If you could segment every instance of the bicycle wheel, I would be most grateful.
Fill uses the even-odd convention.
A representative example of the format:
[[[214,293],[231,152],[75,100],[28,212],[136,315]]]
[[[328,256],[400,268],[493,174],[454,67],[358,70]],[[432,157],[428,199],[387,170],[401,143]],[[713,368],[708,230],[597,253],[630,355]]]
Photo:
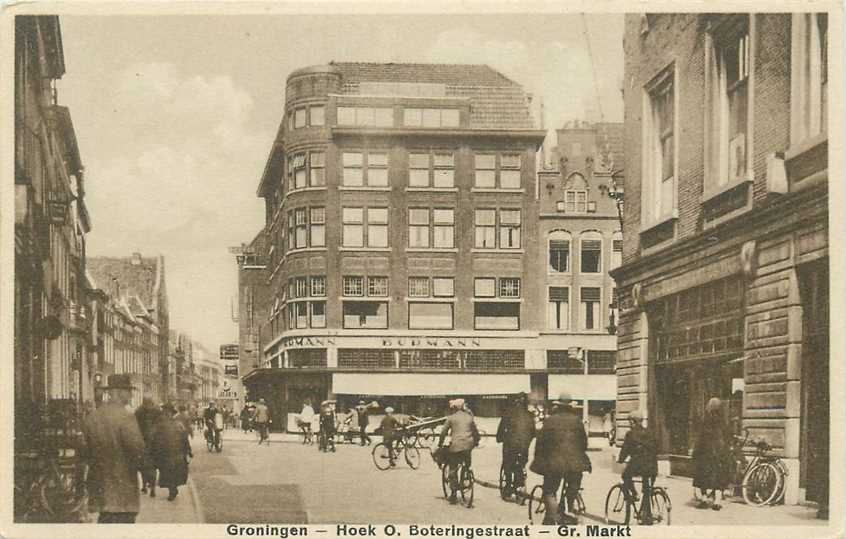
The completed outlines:
[[[631,506],[621,484],[617,484],[612,486],[607,495],[605,505],[605,511],[604,515],[606,524],[619,524],[628,525],[630,520],[631,512]]]
[[[211,452],[214,450],[214,441],[210,436],[206,438],[207,446],[208,451]]]
[[[459,468],[459,497],[462,505],[467,508],[471,508],[473,503],[474,495],[474,486],[475,482],[472,470],[462,463]]]
[[[441,467],[442,472],[441,475],[441,479],[442,489],[444,494],[444,498],[447,499],[450,493],[449,480],[449,469],[448,464],[444,463]]]
[[[660,487],[652,487],[651,504],[651,508],[653,523],[658,524],[670,525],[671,517],[671,508],[672,510],[670,499],[664,488]]]
[[[528,515],[531,524],[542,523],[545,511],[545,506],[543,500],[543,488],[541,485],[537,485],[532,489],[531,494],[528,498]]]
[[[414,469],[418,469],[420,465],[421,461],[420,453],[417,447],[411,445],[407,445],[404,449],[404,457],[406,461],[410,468]]]
[[[371,452],[373,461],[376,468],[383,471],[388,469],[390,466],[390,459],[388,447],[383,443],[380,442],[374,446]]]
[[[574,506],[572,510],[575,515],[583,515],[586,513],[586,509],[584,501],[580,491],[574,501]]]
[[[755,506],[763,506],[772,502],[776,497],[780,489],[783,478],[780,472],[776,466],[769,462],[760,462],[747,471],[743,479],[742,488],[743,499],[749,504]]]
[[[39,491],[42,507],[52,516],[62,521],[81,510],[86,500],[84,496],[78,496],[76,488],[75,479],[72,473],[57,470],[40,481]]]
[[[503,500],[507,500],[510,494],[510,490],[507,479],[506,471],[504,465],[501,465],[500,469],[499,480],[498,486],[500,495]]]
[[[218,453],[222,452],[223,444],[222,435],[223,434],[219,433],[216,439],[215,448]]]

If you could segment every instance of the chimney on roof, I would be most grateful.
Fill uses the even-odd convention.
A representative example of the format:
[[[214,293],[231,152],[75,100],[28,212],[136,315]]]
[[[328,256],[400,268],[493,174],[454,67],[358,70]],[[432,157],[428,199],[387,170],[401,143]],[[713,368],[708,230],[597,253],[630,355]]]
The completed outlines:
[[[136,266],[142,265],[141,264],[142,260],[141,259],[141,253],[137,252],[133,252],[132,254],[131,261],[131,265]]]

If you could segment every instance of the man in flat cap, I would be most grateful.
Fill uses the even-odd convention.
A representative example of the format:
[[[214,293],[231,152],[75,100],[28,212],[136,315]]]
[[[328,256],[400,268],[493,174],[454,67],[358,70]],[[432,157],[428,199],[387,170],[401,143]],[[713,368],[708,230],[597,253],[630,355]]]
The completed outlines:
[[[459,485],[457,473],[459,463],[469,467],[471,463],[472,450],[479,444],[480,436],[472,414],[465,409],[465,400],[460,398],[449,401],[450,414],[446,419],[440,434],[438,446],[443,447],[446,436],[450,435],[451,440],[448,449],[446,461],[448,468],[450,491],[449,502],[453,504],[457,503],[457,492]]]
[[[651,486],[657,474],[657,444],[654,434],[643,425],[645,417],[641,410],[632,410],[628,415],[630,429],[626,434],[618,459],[619,464],[629,460],[622,475],[623,484],[634,500],[638,499],[633,479],[637,477],[642,477],[642,490],[643,500],[641,508],[642,523],[648,525],[652,523],[651,505],[649,501],[651,497]]]
[[[89,510],[99,513],[98,523],[134,523],[140,508],[140,493],[138,483],[138,472],[144,467],[145,445],[135,416],[127,407],[132,397],[132,385],[129,375],[110,375],[106,388],[109,397],[108,401],[86,417],[83,423],[84,446],[82,452],[90,467],[88,478],[89,500]]]
[[[578,403],[574,402],[569,394],[563,392],[553,404],[551,416],[547,417],[537,437],[534,459],[530,467],[532,471],[544,477],[543,488],[543,498],[545,509],[543,524],[576,524],[577,520],[574,514],[575,502],[579,492],[583,472],[591,469],[590,462],[587,456],[587,438],[583,423],[576,409]],[[566,505],[560,515],[557,500],[557,492],[563,481]],[[556,522],[558,516],[563,522]]]

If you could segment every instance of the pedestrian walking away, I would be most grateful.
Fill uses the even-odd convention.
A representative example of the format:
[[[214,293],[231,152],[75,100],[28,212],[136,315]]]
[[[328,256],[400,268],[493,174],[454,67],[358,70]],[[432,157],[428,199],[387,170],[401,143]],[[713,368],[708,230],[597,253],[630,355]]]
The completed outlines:
[[[473,416],[465,407],[465,399],[455,399],[449,402],[451,414],[447,417],[440,434],[438,447],[442,449],[447,434],[451,439],[447,448],[446,463],[448,467],[450,495],[448,499],[451,504],[457,503],[457,493],[459,486],[458,467],[463,464],[467,470],[471,467],[472,459],[472,451],[479,443],[480,435]]]
[[[630,423],[630,429],[626,434],[618,459],[618,463],[624,463],[628,457],[629,461],[622,474],[623,483],[631,498],[636,501],[638,498],[633,479],[641,476],[642,485],[641,524],[652,525],[651,503],[652,489],[657,472],[657,443],[654,434],[651,430],[644,427],[644,414],[639,410],[634,410],[627,415]]]
[[[161,414],[161,409],[154,403],[150,397],[143,397],[141,405],[135,410],[135,416],[141,433],[145,443],[145,463],[141,470],[142,484],[141,492],[145,494],[149,488],[151,498],[155,496],[156,484],[156,469],[151,456],[150,449],[149,436],[153,426],[158,420]]]
[[[500,420],[496,435],[497,442],[502,444],[502,465],[504,486],[501,494],[504,499],[508,499],[519,492],[524,487],[525,475],[525,467],[528,461],[529,446],[536,433],[534,416],[527,408],[528,401],[526,393],[520,393],[513,401],[511,407]]]
[[[369,423],[369,419],[368,404],[367,406],[363,400],[358,403],[355,410],[357,422],[360,434],[360,442],[361,446],[367,445],[371,445],[371,440],[366,431]]]
[[[255,410],[255,416],[254,421],[259,434],[259,439],[258,443],[260,444],[268,439],[268,427],[271,422],[269,409],[266,404],[264,399],[260,398]]]
[[[693,484],[694,488],[699,490],[700,497],[699,508],[707,508],[708,506],[717,511],[721,509],[723,491],[727,488],[732,478],[733,459],[729,442],[731,438],[729,428],[723,416],[723,408],[721,400],[715,397],[710,399],[706,406],[705,416],[698,432],[698,436],[693,451],[694,479]]]
[[[530,466],[531,471],[543,476],[543,495],[545,508],[543,524],[574,524],[578,521],[574,514],[576,499],[579,493],[583,471],[591,471],[591,465],[586,453],[587,449],[587,436],[575,403],[569,394],[563,392],[553,404],[551,413],[544,421],[536,441],[534,458]],[[564,522],[558,522],[559,508],[556,496],[563,481],[563,495],[567,501],[559,518]]]
[[[178,487],[187,483],[188,475],[188,466],[192,453],[187,432],[182,423],[176,420],[175,415],[176,411],[170,403],[163,405],[163,412],[151,431],[151,450],[154,462],[160,472],[159,486],[169,489],[168,501],[173,501],[178,494]]]
[[[178,406],[179,413],[176,416],[176,420],[180,422],[183,426],[188,434],[189,438],[193,438],[194,429],[193,427],[193,423],[188,413],[187,408],[184,404]]]
[[[132,395],[131,378],[127,375],[110,375],[105,389],[109,400],[83,420],[83,445],[81,455],[91,468],[88,476],[89,510],[99,513],[98,523],[134,523],[140,508],[140,495],[137,475],[144,465],[145,445],[136,418],[126,407],[130,402]]]

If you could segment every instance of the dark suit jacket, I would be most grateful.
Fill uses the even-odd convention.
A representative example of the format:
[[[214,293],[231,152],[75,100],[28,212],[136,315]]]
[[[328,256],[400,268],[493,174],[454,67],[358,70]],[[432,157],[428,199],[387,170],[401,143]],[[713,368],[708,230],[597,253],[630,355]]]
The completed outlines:
[[[513,409],[501,419],[496,436],[497,442],[503,443],[503,450],[514,450],[527,451],[536,432],[534,417],[526,408],[522,407]]]
[[[543,427],[539,433],[535,449],[534,459],[530,467],[532,471],[541,475],[562,475],[566,473],[586,471],[591,467],[586,453],[587,447],[587,437],[580,416],[571,411],[564,410],[545,419]]]
[[[628,456],[630,459],[627,469],[630,474],[636,476],[653,476],[657,475],[657,443],[654,434],[649,430],[639,426],[634,426],[626,435],[624,441],[618,460],[621,464]]]
[[[145,445],[134,414],[117,402],[108,402],[89,415],[83,422],[84,446],[82,452],[90,467],[88,479],[89,495],[89,506],[93,512],[138,512],[140,505],[140,494],[137,474],[144,465]]]

